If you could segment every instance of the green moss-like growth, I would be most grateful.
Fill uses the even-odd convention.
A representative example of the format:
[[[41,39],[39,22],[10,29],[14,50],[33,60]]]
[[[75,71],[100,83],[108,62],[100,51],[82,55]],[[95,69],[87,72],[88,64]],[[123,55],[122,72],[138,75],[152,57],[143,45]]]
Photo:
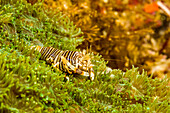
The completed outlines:
[[[106,62],[99,56],[94,56],[93,60],[94,68],[96,76],[94,81],[76,78],[70,75],[70,81],[65,83],[64,78],[65,74],[52,68],[43,61],[39,60],[40,54],[30,49],[30,46],[34,39],[38,39],[46,46],[50,46],[65,50],[75,50],[76,46],[83,41],[80,29],[76,28],[72,22],[70,22],[69,18],[63,15],[59,11],[50,12],[43,7],[42,3],[37,3],[32,6],[32,5],[23,0],[15,0],[8,4],[1,6],[0,11],[0,106],[0,112],[41,112],[129,112],[168,112],[169,108],[169,96],[170,96],[168,84],[168,79],[166,78],[162,80],[154,79],[149,78],[144,71],[141,75],[136,68],[133,68],[124,72],[120,70],[113,70],[109,73],[103,72],[106,66]]]

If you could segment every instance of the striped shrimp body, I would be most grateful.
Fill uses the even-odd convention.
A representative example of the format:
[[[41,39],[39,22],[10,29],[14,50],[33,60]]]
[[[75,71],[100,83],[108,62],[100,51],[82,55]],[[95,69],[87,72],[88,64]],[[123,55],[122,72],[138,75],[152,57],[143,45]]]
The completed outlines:
[[[64,51],[57,49],[56,49],[52,47],[46,47],[36,46],[35,49],[39,51],[41,54],[41,59],[46,61],[47,63],[52,65],[53,67],[69,73],[70,74],[74,74],[72,73],[78,74],[83,76],[87,76],[90,77],[90,80],[94,80],[94,74],[93,67],[91,63],[89,55],[84,52],[72,51],[67,51],[69,50]]]

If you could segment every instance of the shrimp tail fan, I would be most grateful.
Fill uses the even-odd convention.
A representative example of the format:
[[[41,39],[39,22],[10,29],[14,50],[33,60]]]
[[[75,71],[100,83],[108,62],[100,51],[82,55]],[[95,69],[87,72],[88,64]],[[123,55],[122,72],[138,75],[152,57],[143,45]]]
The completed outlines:
[[[38,47],[43,47],[44,46],[43,43],[41,43],[38,39],[34,39],[31,44],[31,49]]]

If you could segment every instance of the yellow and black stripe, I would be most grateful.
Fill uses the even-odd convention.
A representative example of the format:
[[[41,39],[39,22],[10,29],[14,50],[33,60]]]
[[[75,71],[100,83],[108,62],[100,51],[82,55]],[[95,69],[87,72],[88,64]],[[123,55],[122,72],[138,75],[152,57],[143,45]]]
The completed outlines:
[[[89,64],[90,60],[91,59],[87,60],[86,56],[84,56],[81,52],[75,51],[67,51],[69,50],[64,51],[57,49],[56,49],[52,47],[45,47],[37,46],[36,49],[37,50],[41,53],[41,59],[46,61],[48,64],[52,64],[53,66],[54,67],[66,72],[71,73],[69,74],[74,73],[75,73],[85,76],[89,76],[91,79],[92,81],[94,78],[94,73],[91,65],[90,62]]]

